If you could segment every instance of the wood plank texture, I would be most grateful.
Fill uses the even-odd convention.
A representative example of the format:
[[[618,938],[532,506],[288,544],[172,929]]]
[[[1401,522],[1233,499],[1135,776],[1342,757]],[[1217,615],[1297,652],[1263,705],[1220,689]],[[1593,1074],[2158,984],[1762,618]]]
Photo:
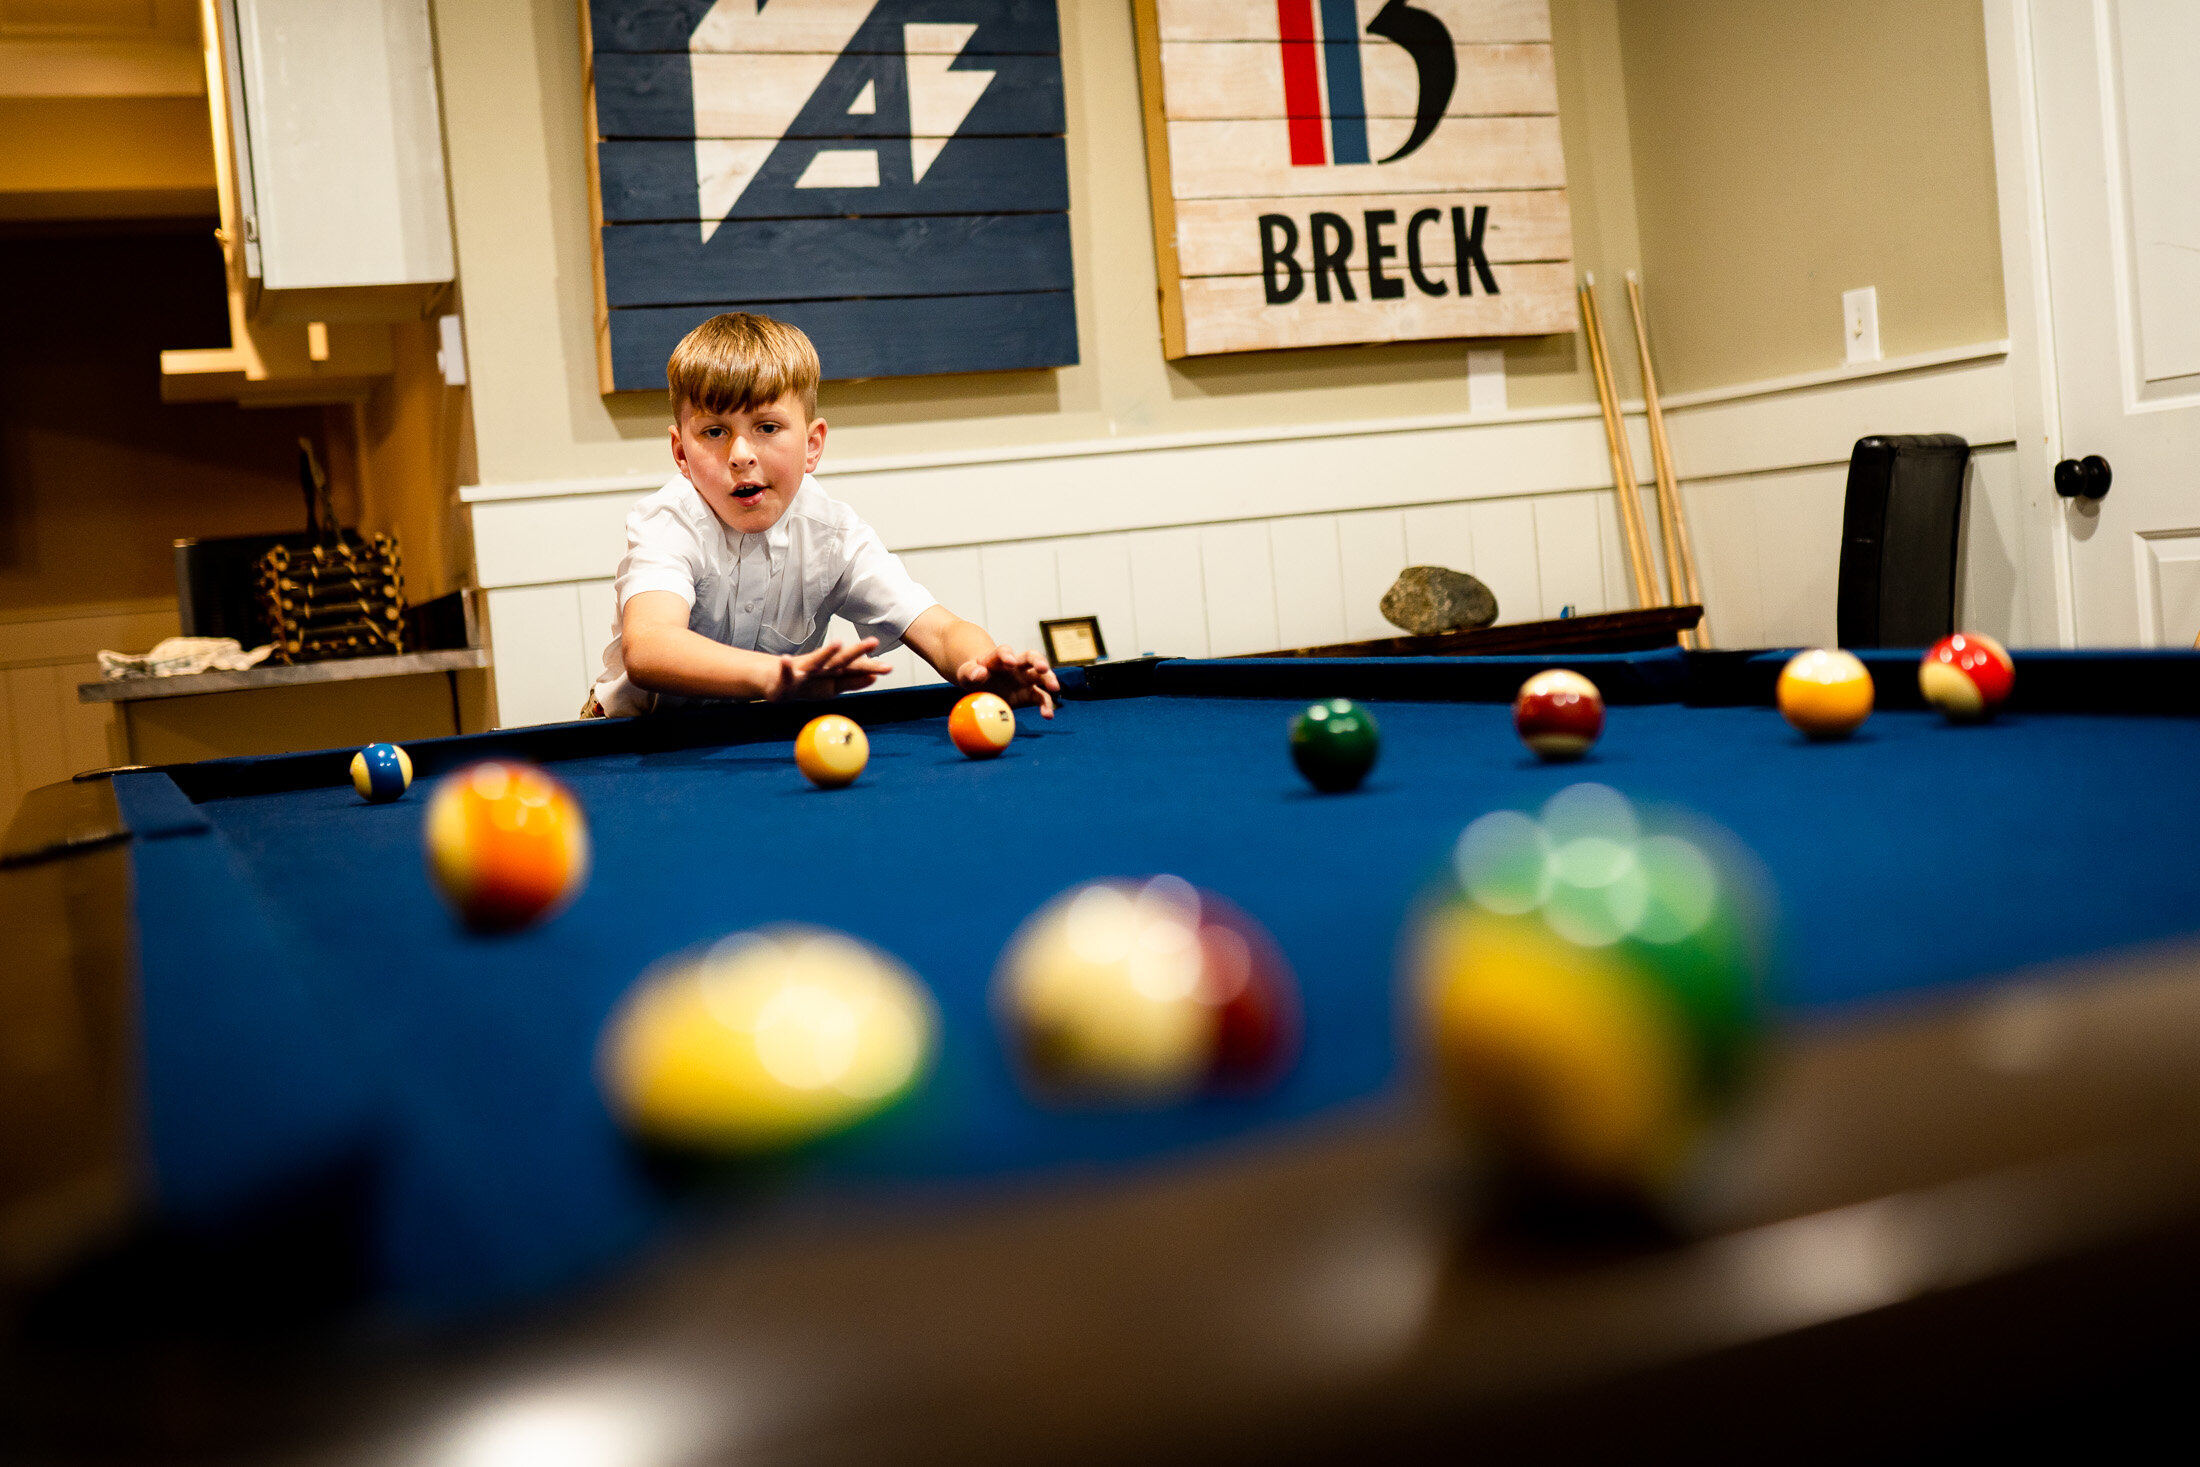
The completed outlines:
[[[1099,620],[1102,637],[1110,657],[1132,655],[1142,649],[1133,587],[1129,546],[1123,535],[1074,537],[1057,542],[1057,564],[1062,616],[1094,616]]]
[[[1409,269],[1409,232],[1417,238],[1423,266],[1433,276],[1449,270],[1457,254],[1448,215],[1451,208],[1487,209],[1482,243],[1484,256],[1493,263],[1562,262],[1571,257],[1570,214],[1565,190],[1486,193],[1318,196],[1289,199],[1188,199],[1177,203],[1177,255],[1182,276],[1255,275],[1263,269],[1262,215],[1280,213],[1291,220],[1299,239],[1294,247],[1301,265],[1308,263],[1309,220],[1317,213],[1337,214],[1354,229],[1355,257],[1364,260],[1368,210],[1387,210],[1391,218],[1382,222],[1383,240],[1393,251],[1387,269],[1402,279]],[[1414,231],[1413,220],[1431,209],[1439,215]]]
[[[812,0],[772,25],[702,24],[713,10],[713,0],[655,0],[625,5],[593,0],[589,11],[594,52],[817,51],[852,30],[846,52],[899,54],[904,46],[903,26],[910,24],[969,24],[973,17],[968,0]],[[1060,50],[1055,0],[996,0],[961,53],[967,55],[1020,54],[1052,55]],[[940,39],[921,35],[915,50],[946,51]],[[729,4],[717,6],[728,20],[749,19]]]
[[[1563,263],[1495,266],[1502,293],[1438,298],[1415,294],[1392,300],[1369,299],[1364,278],[1354,281],[1358,300],[1321,302],[1309,290],[1287,305],[1269,305],[1260,278],[1228,276],[1184,279],[1187,345],[1191,354],[1396,340],[1561,333],[1574,329],[1577,311],[1567,291],[1572,266]]]
[[[717,311],[755,304],[810,331],[834,379],[1073,365],[1077,356],[1059,36],[1054,0],[723,0],[594,0],[585,8],[599,376],[603,392],[656,389],[678,338]]]
[[[1574,330],[1570,227],[1548,10],[1544,0],[1430,0],[1401,13],[1381,0],[1325,0],[1317,6],[1262,0],[1134,0],[1149,150],[1164,352],[1169,358],[1239,351],[1445,337],[1549,334]],[[1488,272],[1496,264],[1543,266],[1494,285]],[[1314,277],[1314,301],[1305,301],[1300,271]],[[1357,261],[1336,245],[1357,238]]]
[[[703,55],[613,54],[596,57],[594,77],[598,129],[602,138],[787,138],[909,135],[908,103],[892,104],[901,93],[903,71],[899,57],[863,58],[837,54]],[[1051,56],[986,57],[981,69],[962,59],[947,69],[952,75],[987,70],[993,78],[954,133],[961,136],[1058,134],[1065,130],[1059,59]],[[846,111],[867,80],[878,85],[878,111],[857,116]],[[779,116],[792,116],[783,133],[770,123]]]
[[[1566,180],[1556,117],[1459,118],[1445,122],[1414,154],[1387,165],[1293,166],[1287,120],[1171,121],[1167,124],[1172,175],[1177,198],[1273,198],[1315,195],[1562,188]],[[1367,121],[1369,147],[1378,157],[1401,144],[1412,125],[1407,120],[1378,118]]]
[[[934,158],[919,184],[907,166],[893,168],[908,157],[908,145],[891,140],[878,143],[882,158],[878,185],[865,188],[797,187],[818,150],[789,148],[784,167],[767,156],[731,214],[732,218],[821,217],[1059,211],[1068,209],[1065,141],[1062,137],[955,138]],[[694,145],[685,141],[629,140],[603,143],[597,150],[601,176],[603,218],[608,224],[701,219]]]
[[[1166,114],[1173,120],[1282,118],[1288,115],[1279,45],[1257,45],[1238,42],[1166,42],[1161,46]],[[1556,76],[1549,45],[1454,45],[1456,82],[1443,114],[1448,117],[1557,114]],[[1419,75],[1413,59],[1402,47],[1372,43],[1361,47],[1365,116],[1412,120],[1419,100]]]
[[[1277,8],[1272,0],[1157,0],[1161,35],[1164,41],[1277,41],[1279,36]],[[1551,32],[1547,0],[1416,0],[1415,7],[1437,16],[1456,43],[1550,42]],[[1356,0],[1360,32],[1384,6],[1385,0]]]
[[[724,295],[727,282],[737,282],[745,299],[762,302],[931,294],[983,294],[1005,279],[1031,290],[1069,290],[1073,283],[1067,214],[1038,214],[801,220],[729,221],[699,246],[692,226],[682,223],[607,227],[602,234],[607,299],[612,308],[704,303]]]
[[[1069,291],[1005,294],[765,303],[745,298],[696,305],[613,310],[610,325],[615,377],[621,389],[663,389],[665,364],[680,338],[710,316],[726,311],[756,308],[803,329],[817,347],[827,380],[1051,367],[1078,361],[1074,300]]]

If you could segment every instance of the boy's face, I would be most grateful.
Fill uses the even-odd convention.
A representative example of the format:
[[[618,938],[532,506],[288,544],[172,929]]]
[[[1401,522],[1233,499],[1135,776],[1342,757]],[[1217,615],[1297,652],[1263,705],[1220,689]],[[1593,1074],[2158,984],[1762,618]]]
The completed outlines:
[[[804,474],[814,470],[821,457],[828,426],[823,419],[809,419],[799,398],[791,394],[746,410],[712,413],[684,406],[671,430],[671,447],[676,464],[726,527],[740,533],[761,533],[777,523],[800,488]]]

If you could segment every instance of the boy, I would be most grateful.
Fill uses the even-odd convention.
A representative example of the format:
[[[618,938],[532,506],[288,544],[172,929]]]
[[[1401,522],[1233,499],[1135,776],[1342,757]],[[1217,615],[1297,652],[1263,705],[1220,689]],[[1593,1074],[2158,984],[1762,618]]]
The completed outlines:
[[[626,518],[627,547],[615,584],[619,620],[583,717],[636,714],[696,698],[818,699],[866,687],[891,667],[869,655],[884,641],[903,641],[956,686],[995,691],[1014,706],[1036,704],[1049,719],[1060,684],[1041,654],[1012,650],[934,601],[854,511],[827,496],[811,476],[822,455],[828,424],[815,413],[820,362],[806,334],[784,323],[748,313],[727,313],[703,323],[679,343],[668,364],[672,457],[681,474],[641,502]],[[855,623],[862,641],[821,645],[828,619],[836,613]]]

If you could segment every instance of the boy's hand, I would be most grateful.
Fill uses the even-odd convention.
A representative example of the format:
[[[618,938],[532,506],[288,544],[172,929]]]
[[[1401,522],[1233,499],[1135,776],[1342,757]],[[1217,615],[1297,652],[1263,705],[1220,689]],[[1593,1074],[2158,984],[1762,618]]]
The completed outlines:
[[[853,644],[829,643],[808,654],[780,656],[776,679],[763,694],[767,701],[828,698],[844,692],[861,690],[892,669],[890,664],[866,656],[878,646],[878,638],[868,638]]]
[[[985,690],[994,692],[1013,707],[1037,705],[1046,719],[1055,716],[1052,694],[1060,692],[1059,681],[1043,655],[1035,651],[1018,652],[1004,645],[995,647],[982,657],[968,660],[958,667],[955,680],[958,686],[970,691]]]

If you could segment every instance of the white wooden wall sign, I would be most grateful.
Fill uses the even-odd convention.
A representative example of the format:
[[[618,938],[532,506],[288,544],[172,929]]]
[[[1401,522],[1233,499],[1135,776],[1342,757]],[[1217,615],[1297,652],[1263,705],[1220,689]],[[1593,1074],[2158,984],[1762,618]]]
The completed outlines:
[[[1571,240],[1546,0],[1135,0],[1160,280],[1165,354],[1171,358],[1248,350],[1417,339],[1552,334],[1575,329]]]

